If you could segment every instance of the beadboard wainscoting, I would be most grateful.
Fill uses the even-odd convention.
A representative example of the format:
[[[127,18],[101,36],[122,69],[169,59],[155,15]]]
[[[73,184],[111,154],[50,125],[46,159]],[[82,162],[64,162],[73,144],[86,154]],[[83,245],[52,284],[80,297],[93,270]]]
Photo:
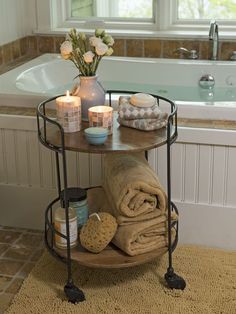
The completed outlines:
[[[236,172],[236,131],[227,130],[192,128],[179,127],[179,135],[177,143],[173,144],[171,165],[172,175],[172,196],[180,211],[180,242],[185,243],[193,243],[235,249],[236,230],[235,226],[236,216],[236,194],[235,190]],[[2,225],[32,228],[43,228],[44,222],[44,210],[49,202],[56,196],[56,177],[54,157],[54,152],[50,152],[39,143],[37,137],[35,117],[25,116],[0,115],[0,195],[1,201],[0,220]],[[68,173],[70,185],[83,187],[100,185],[102,179],[102,156],[82,153],[67,152]],[[166,147],[162,147],[149,153],[149,162],[158,174],[162,183],[166,188]]]

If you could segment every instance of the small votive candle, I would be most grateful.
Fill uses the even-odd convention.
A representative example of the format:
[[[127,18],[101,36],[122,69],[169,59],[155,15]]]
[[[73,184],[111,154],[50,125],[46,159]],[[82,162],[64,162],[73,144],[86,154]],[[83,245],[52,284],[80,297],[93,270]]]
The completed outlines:
[[[76,96],[71,96],[70,97],[69,92],[68,90],[66,96],[63,96],[56,98],[56,104],[57,120],[63,128],[66,133],[76,132],[81,130],[81,102],[80,97]]]
[[[113,108],[109,106],[95,106],[88,109],[89,121],[89,126],[92,127],[103,127],[108,129],[108,134],[112,134],[113,122]]]

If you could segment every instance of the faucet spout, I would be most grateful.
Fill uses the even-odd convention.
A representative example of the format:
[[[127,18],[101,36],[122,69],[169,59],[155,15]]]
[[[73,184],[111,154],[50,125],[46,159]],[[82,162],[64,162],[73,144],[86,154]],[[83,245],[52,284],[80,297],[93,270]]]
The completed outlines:
[[[209,34],[209,39],[211,43],[212,41],[211,48],[211,60],[217,60],[218,58],[219,42],[218,25],[216,21],[211,21],[210,25]]]

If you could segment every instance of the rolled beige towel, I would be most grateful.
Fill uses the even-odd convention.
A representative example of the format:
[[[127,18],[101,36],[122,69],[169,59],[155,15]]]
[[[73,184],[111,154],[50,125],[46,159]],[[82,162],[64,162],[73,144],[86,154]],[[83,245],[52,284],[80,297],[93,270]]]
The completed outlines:
[[[133,222],[145,219],[145,215],[149,214],[149,219],[158,216],[166,211],[167,204],[166,200],[167,200],[165,192],[160,183],[157,176],[141,153],[139,154],[113,154],[111,155],[107,154],[104,159],[104,174],[103,187],[113,210],[112,214],[119,220],[123,221],[133,217]]]

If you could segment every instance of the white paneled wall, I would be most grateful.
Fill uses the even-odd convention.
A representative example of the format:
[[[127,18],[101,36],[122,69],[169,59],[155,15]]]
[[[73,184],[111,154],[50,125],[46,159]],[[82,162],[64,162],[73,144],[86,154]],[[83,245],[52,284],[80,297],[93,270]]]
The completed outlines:
[[[35,28],[36,19],[35,12],[35,0],[1,0],[0,3],[0,45],[13,41],[17,39],[31,34],[33,29]]]
[[[224,248],[236,249],[236,230],[235,226],[236,216],[236,195],[235,191],[236,181],[236,148],[235,143],[236,135],[236,131],[226,131],[183,128],[179,128],[180,133],[178,141],[172,147],[171,169],[172,171],[172,198],[178,207],[180,214],[180,241],[186,243],[193,243]],[[158,174],[163,185],[166,189],[166,147],[161,147],[160,149],[152,151],[150,161],[151,164]]]
[[[236,132],[232,131],[183,128],[179,128],[179,141],[172,146],[171,168],[172,172],[172,197],[179,209],[180,215],[180,238],[182,242],[192,243],[236,249],[236,229],[234,225],[236,218],[236,195],[235,191],[236,171]],[[43,147],[38,141],[36,131],[36,122],[34,117],[9,116],[0,116],[0,191],[1,205],[0,218],[1,224],[35,228],[43,227],[44,210],[49,201],[56,196],[56,178],[54,153]],[[67,152],[69,185],[85,187],[99,185],[102,180],[102,159],[100,155],[93,155],[82,153]],[[166,147],[162,147],[149,153],[149,161],[151,165],[158,174],[162,184],[166,189]]]
[[[181,142],[181,135],[177,142],[173,145],[171,150],[172,194],[173,199],[181,202],[194,203],[222,206],[236,206],[236,195],[235,191],[236,177],[236,147],[231,145],[227,139],[228,133],[225,134],[226,139],[225,141],[226,145],[217,145],[217,135],[215,138],[215,143],[201,144],[201,138],[195,138],[195,143]],[[163,185],[166,189],[166,148],[162,147],[157,150],[153,150],[151,153],[150,163],[160,177]],[[184,128],[184,132],[191,132],[191,129]],[[236,132],[232,131],[236,136]]]
[[[56,189],[56,173],[54,157],[55,153],[47,149],[38,142],[36,130],[0,129],[0,185],[13,185],[22,186],[30,188],[53,189]],[[102,166],[101,156],[83,153],[67,152],[67,165],[68,181],[69,185],[80,186],[82,187],[100,185],[102,176],[101,170]]]

